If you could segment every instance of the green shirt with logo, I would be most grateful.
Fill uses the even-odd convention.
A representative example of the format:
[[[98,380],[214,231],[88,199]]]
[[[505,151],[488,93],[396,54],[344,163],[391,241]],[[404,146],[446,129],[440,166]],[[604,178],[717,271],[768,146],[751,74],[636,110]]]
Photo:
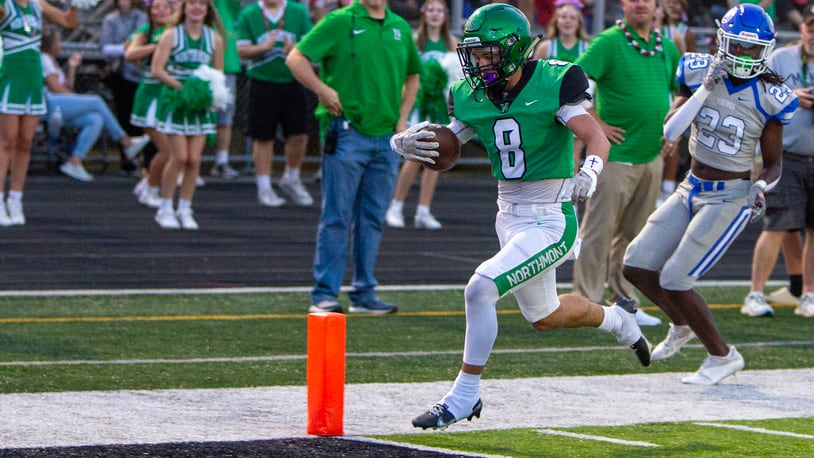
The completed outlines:
[[[343,115],[357,131],[365,135],[376,137],[393,133],[399,118],[402,99],[402,90],[408,75],[420,74],[422,70],[419,54],[413,40],[411,28],[407,22],[387,8],[383,21],[372,18],[358,1],[352,5],[332,11],[316,24],[312,30],[298,43],[297,48],[311,61],[320,63],[320,78],[337,92],[343,107]],[[320,104],[315,112],[323,127],[331,119],[325,107]]]

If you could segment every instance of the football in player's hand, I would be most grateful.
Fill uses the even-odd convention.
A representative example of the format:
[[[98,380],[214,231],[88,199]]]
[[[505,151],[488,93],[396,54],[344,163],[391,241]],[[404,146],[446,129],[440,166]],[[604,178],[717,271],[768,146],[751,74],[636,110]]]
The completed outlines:
[[[461,150],[461,146],[459,141],[455,134],[446,126],[438,124],[429,124],[422,130],[430,130],[435,132],[435,137],[426,141],[436,141],[439,145],[437,149],[439,156],[434,158],[436,164],[422,163],[425,168],[437,171],[447,171],[454,167],[460,158]]]

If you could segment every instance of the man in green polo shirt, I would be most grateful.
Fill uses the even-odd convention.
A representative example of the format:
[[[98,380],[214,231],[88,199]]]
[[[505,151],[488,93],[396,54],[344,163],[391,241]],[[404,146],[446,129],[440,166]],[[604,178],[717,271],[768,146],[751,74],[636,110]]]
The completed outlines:
[[[574,265],[574,291],[595,302],[602,301],[606,280],[614,298],[627,297],[636,300],[635,289],[622,275],[623,257],[627,245],[639,232],[654,209],[660,190],[663,165],[661,154],[677,154],[676,145],[662,143],[663,122],[678,84],[674,78],[680,55],[672,41],[662,39],[661,33],[652,26],[656,5],[656,0],[621,0],[624,18],[593,39],[588,49],[576,61],[595,84],[595,108],[593,112],[611,143],[609,157],[593,198],[586,202],[584,215],[580,230],[582,250]],[[640,325],[657,325],[661,321],[640,311],[636,315]]]
[[[315,285],[311,293],[311,312],[342,312],[342,306],[336,301],[343,281],[351,228],[353,274],[350,313],[392,314],[398,308],[379,299],[373,290],[377,284],[374,272],[386,211],[393,193],[400,159],[390,148],[389,141],[394,132],[404,130],[416,96],[422,67],[409,24],[386,6],[386,0],[358,0],[351,5],[329,13],[306,35],[288,55],[286,62],[297,80],[317,95],[320,103],[316,111],[324,137],[322,176],[322,211],[319,223],[314,268]],[[312,62],[320,63],[320,76],[313,70]]]

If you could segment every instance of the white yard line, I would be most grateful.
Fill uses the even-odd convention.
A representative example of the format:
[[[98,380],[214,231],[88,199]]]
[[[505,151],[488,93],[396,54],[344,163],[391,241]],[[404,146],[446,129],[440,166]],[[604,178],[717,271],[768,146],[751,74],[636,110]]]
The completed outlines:
[[[548,429],[537,430],[537,432],[542,434],[566,437],[587,440],[612,443],[614,444],[631,446],[646,447],[659,447],[659,445],[647,442],[623,440],[619,439],[601,436],[582,434],[574,433],[563,431]]]
[[[798,438],[807,439],[814,439],[813,435],[802,434],[784,431],[770,430],[768,429],[751,427],[740,425],[727,424],[703,422],[695,422],[696,425],[729,429],[766,434]]]
[[[307,391],[304,385],[229,389],[33,393],[0,395],[0,446],[9,448],[193,441],[233,441],[305,436],[307,420]],[[686,386],[679,381],[686,374],[670,373],[580,377],[555,377],[503,380],[484,379],[482,383],[483,413],[480,419],[458,423],[448,428],[457,432],[517,428],[557,428],[683,421],[704,422],[799,417],[814,417],[814,367],[810,369],[742,371],[715,387]],[[344,405],[344,434],[350,436],[426,433],[411,426],[411,419],[439,399],[450,388],[450,382],[429,383],[355,384],[346,386]]]

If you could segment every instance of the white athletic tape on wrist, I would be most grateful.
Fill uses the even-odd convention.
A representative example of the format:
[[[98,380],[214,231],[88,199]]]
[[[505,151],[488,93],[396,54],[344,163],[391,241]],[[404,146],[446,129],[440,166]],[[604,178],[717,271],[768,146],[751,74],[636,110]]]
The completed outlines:
[[[604,167],[604,163],[602,159],[595,155],[588,155],[585,160],[581,169],[587,171],[593,172],[597,177],[602,171]]]

